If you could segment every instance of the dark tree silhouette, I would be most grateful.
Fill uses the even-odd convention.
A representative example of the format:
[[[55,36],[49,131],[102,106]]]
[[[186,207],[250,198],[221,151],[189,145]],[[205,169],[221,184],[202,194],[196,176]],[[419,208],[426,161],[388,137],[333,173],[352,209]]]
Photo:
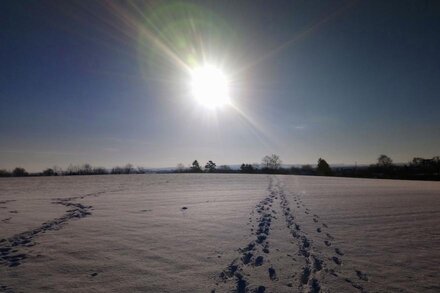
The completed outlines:
[[[191,172],[199,173],[203,171],[202,170],[200,166],[200,165],[196,159],[192,164],[192,166],[190,168]]]
[[[18,167],[13,170],[12,175],[15,177],[20,177],[27,176],[28,174],[24,168]]]
[[[87,163],[85,163],[80,169],[80,174],[83,175],[89,175],[93,174],[93,169],[91,165]]]
[[[307,164],[306,165],[302,165],[300,171],[301,174],[306,175],[313,175],[315,174],[314,169],[311,165]]]
[[[12,176],[11,172],[7,170],[3,169],[0,169],[0,177],[8,177]]]
[[[332,175],[332,171],[329,165],[324,159],[320,158],[319,157],[316,171],[318,175],[323,176],[330,176]]]
[[[215,172],[216,168],[216,164],[212,161],[211,160],[207,162],[205,166],[205,170],[208,172]]]
[[[391,158],[386,155],[383,154],[378,157],[377,167],[383,167],[387,168],[391,167],[393,162]]]
[[[123,174],[124,172],[123,168],[118,166],[114,167],[113,167],[111,171],[111,174]]]
[[[95,175],[102,175],[107,174],[109,173],[107,169],[103,167],[94,167],[93,170],[92,174],[93,173]]]
[[[54,170],[52,168],[49,168],[45,169],[42,173],[43,176],[52,176],[56,175]]]
[[[240,167],[240,171],[243,173],[253,173],[257,170],[252,166],[254,165],[249,164],[245,164],[243,163]]]

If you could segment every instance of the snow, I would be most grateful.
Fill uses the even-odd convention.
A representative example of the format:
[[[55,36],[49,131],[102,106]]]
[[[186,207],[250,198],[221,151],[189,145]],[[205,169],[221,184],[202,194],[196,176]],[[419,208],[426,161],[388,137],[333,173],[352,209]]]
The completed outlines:
[[[0,179],[0,292],[213,292],[253,292],[352,292],[439,292],[440,278],[438,267],[440,257],[440,182],[432,182],[338,178],[324,177],[222,174],[150,174],[146,175],[128,175],[10,178]]]

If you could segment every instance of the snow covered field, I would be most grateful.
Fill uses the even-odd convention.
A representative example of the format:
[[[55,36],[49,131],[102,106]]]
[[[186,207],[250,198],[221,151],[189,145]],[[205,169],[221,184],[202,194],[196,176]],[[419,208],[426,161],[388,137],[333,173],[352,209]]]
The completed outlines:
[[[426,182],[294,176],[203,174],[180,174],[176,175],[123,175],[0,179],[0,292],[288,292],[425,292],[440,292],[440,182]]]

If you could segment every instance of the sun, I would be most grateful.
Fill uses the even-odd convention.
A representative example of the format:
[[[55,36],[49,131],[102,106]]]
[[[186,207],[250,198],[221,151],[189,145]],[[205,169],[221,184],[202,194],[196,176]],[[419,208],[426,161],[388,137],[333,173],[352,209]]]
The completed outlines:
[[[205,65],[201,67],[195,69],[191,73],[191,90],[194,97],[199,103],[207,108],[212,109],[216,109],[223,106],[230,104],[229,87],[228,81],[224,73],[218,68],[214,66],[210,65]]]

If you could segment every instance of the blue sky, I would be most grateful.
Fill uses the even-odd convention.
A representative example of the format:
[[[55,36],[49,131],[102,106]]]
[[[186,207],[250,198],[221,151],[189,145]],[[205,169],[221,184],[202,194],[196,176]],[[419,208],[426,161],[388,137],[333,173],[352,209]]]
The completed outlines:
[[[84,163],[108,167],[130,162],[137,166],[165,167],[191,163],[195,158],[202,162],[212,160],[218,164],[258,163],[264,155],[277,152],[285,163],[314,163],[321,156],[331,163],[372,163],[383,152],[398,162],[406,162],[416,156],[429,157],[439,155],[440,137],[440,82],[440,5],[435,1],[265,1],[136,2],[136,7],[119,2],[2,1],[0,12],[0,168],[24,167],[30,170]],[[153,40],[158,39],[184,61],[189,48],[194,48],[192,58],[203,59],[196,46],[202,44],[209,60],[222,63],[226,75],[230,74],[232,81],[231,97],[237,109],[225,108],[214,111],[201,108],[188,93],[189,76]],[[197,20],[195,29],[198,39],[170,23],[180,21],[188,24],[191,18]],[[178,49],[179,42],[186,42],[185,49]]]

